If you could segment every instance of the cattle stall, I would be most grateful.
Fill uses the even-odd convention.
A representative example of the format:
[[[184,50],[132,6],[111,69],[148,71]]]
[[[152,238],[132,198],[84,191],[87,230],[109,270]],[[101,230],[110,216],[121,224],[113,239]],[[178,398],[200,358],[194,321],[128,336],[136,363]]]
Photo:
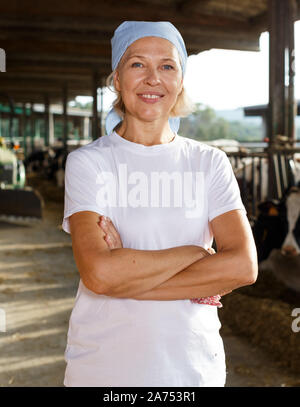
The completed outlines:
[[[292,186],[297,186],[300,180],[300,148],[283,148],[273,149],[271,155],[266,151],[247,151],[243,150],[226,153],[231,163],[240,188],[242,200],[248,213],[249,218],[252,222],[256,219],[259,204],[267,200],[281,200]],[[274,180],[270,180],[268,176],[268,170],[270,157],[272,160],[272,164],[274,168],[275,175]],[[275,183],[276,197],[269,196],[269,182]]]

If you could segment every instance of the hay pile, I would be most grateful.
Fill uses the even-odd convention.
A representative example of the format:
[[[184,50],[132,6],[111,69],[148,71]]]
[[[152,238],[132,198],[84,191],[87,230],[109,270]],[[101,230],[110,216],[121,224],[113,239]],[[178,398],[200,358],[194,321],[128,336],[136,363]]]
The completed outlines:
[[[241,288],[222,298],[223,308],[220,309],[219,316],[222,323],[229,326],[234,333],[245,336],[252,344],[260,347],[267,351],[277,362],[279,366],[286,367],[296,373],[300,373],[300,333],[293,332],[292,327],[292,323],[295,318],[291,316],[293,308],[300,308],[300,294],[292,291],[285,287],[274,275],[271,270],[265,269],[259,273],[257,281],[254,285]]]

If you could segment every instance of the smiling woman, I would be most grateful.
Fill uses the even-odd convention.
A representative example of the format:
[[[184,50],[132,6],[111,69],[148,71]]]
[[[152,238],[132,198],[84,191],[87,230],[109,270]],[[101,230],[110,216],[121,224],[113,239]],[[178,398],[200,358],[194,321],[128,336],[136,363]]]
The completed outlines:
[[[67,158],[65,173],[65,204],[63,229],[72,235],[72,247],[80,278],[76,301],[71,315],[65,356],[67,363],[64,385],[69,386],[129,387],[162,386],[225,386],[226,370],[223,343],[219,333],[220,323],[216,309],[221,306],[220,297],[239,287],[254,283],[257,272],[256,251],[251,229],[232,168],[226,154],[214,147],[178,135],[179,117],[187,106],[184,100],[183,80],[187,57],[184,41],[176,28],[169,22],[125,22],[118,27],[112,40],[112,83],[118,95],[116,103],[106,118],[106,135],[70,153]],[[216,241],[218,252],[210,248],[214,237]]]
[[[122,118],[125,113],[125,106],[122,95],[120,84],[115,81],[119,79],[120,71],[124,72],[124,68],[132,68],[135,72],[132,73],[137,77],[147,74],[147,70],[151,69],[151,64],[156,62],[156,67],[154,64],[154,69],[164,71],[164,77],[168,80],[181,76],[181,90],[178,94],[176,100],[169,113],[169,117],[184,117],[192,113],[195,109],[195,105],[189,97],[183,85],[182,80],[183,73],[179,54],[176,48],[166,40],[152,37],[147,37],[139,40],[132,44],[126,51],[119,64],[118,69],[114,70],[108,77],[106,83],[107,87],[116,93],[117,97],[113,103],[114,108]],[[163,93],[147,89],[149,91],[143,94],[139,93],[139,97],[144,98],[144,103],[154,103],[160,98],[164,96]],[[153,48],[157,47],[157,43],[161,45],[160,53],[157,61],[153,61]],[[148,62],[144,46],[148,46]],[[150,67],[149,64],[149,54],[150,56]],[[142,71],[140,74],[136,70]],[[138,52],[141,48],[142,52]],[[164,56],[170,54],[170,56]]]

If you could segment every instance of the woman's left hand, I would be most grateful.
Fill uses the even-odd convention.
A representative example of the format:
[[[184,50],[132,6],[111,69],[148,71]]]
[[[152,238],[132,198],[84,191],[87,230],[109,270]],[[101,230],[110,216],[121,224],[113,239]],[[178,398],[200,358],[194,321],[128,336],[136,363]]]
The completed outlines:
[[[230,292],[229,290],[228,292],[224,292],[219,295],[209,296],[211,297],[193,298],[189,300],[194,303],[211,305],[215,306],[222,307],[222,305],[220,301],[221,297],[221,295],[224,295]],[[216,253],[214,249],[211,247],[210,247],[205,250],[211,255],[212,255]]]
[[[105,234],[104,240],[105,240],[110,250],[119,248],[123,248],[122,242],[119,234],[117,230],[113,224],[110,218],[104,216],[100,216],[100,220],[97,224],[101,227]]]

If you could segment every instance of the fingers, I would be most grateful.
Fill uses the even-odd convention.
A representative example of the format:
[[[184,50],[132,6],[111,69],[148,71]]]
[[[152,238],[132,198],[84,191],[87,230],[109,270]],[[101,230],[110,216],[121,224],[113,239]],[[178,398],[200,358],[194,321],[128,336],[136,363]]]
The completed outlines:
[[[110,249],[118,248],[122,248],[122,242],[119,234],[114,226],[112,222],[109,218],[104,216],[100,216],[100,220],[99,225],[105,233],[106,234],[104,238]]]
[[[119,235],[112,222],[108,217],[102,216],[101,215],[101,220],[100,222],[101,226],[105,232],[110,233],[111,237],[116,240],[120,239]]]
[[[203,259],[204,258],[213,254],[215,254],[215,252],[213,248],[208,248],[206,249],[202,247],[199,247],[201,251],[202,255]]]
[[[110,250],[111,248],[111,250],[115,248],[115,242],[114,242],[109,234],[106,234],[104,238],[104,239],[106,242],[109,248]]]
[[[114,242],[112,238],[111,231],[110,233],[108,222],[106,221],[104,216],[100,216],[100,219],[98,223],[99,227],[103,230],[105,234],[104,239],[107,244],[110,250],[114,248]]]
[[[110,249],[114,248],[116,243],[116,239],[114,235],[110,224],[104,216],[102,216],[100,221],[100,225],[104,232],[105,232],[105,236],[104,238],[108,245]]]

